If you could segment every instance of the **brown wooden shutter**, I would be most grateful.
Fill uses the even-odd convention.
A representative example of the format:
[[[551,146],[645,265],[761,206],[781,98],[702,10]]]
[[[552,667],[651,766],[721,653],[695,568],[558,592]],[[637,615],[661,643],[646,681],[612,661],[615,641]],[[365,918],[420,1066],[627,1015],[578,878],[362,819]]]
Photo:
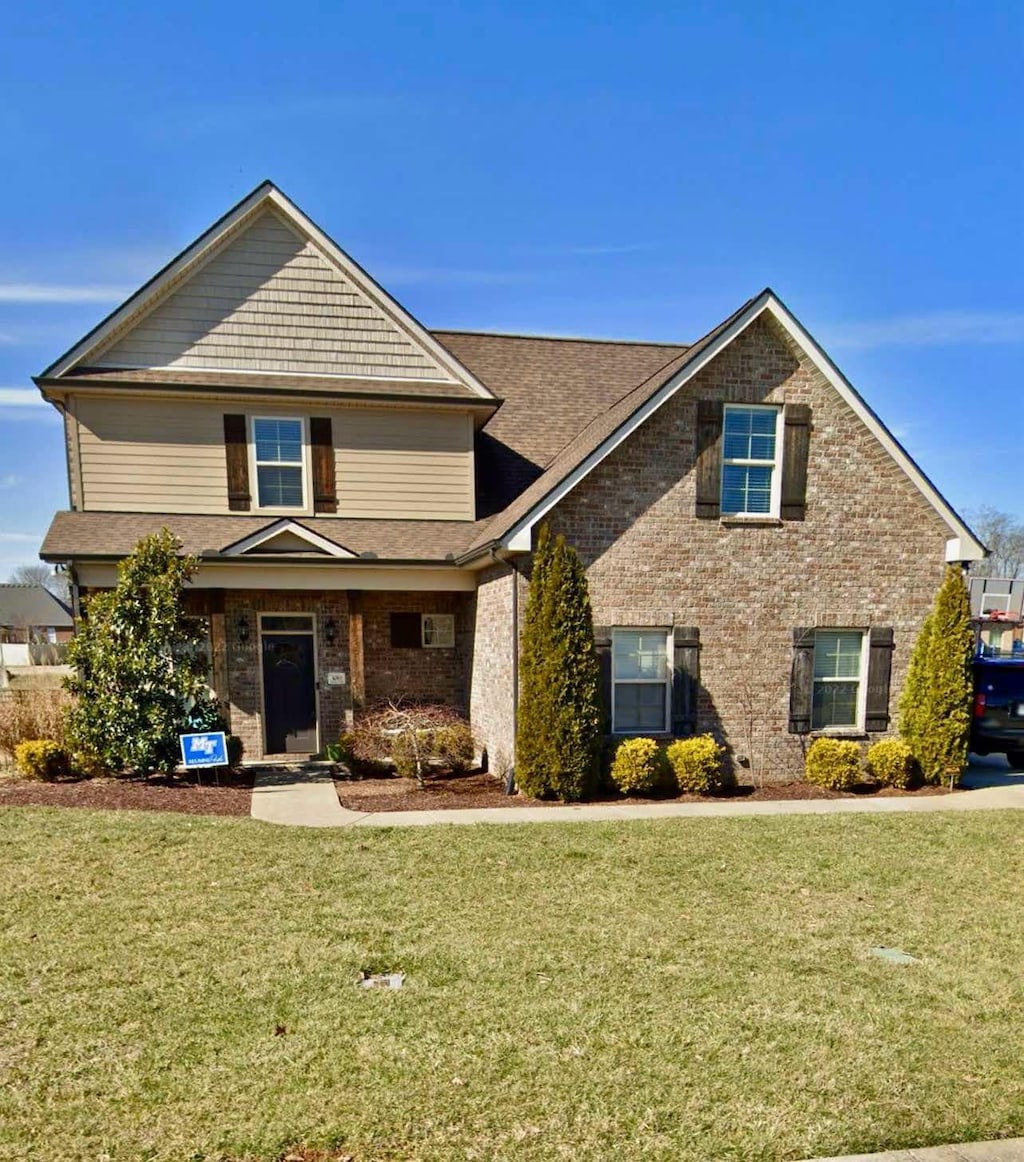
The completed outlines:
[[[871,627],[869,634],[869,651],[867,680],[865,729],[869,732],[882,732],[888,730],[890,719],[889,708],[892,653],[894,648],[893,629],[888,627]]]
[[[228,495],[228,508],[233,511],[249,511],[251,506],[248,466],[248,448],[245,415],[235,414],[225,414],[223,418],[227,473]]]
[[[680,737],[696,734],[698,721],[698,697],[700,685],[700,650],[699,629],[695,627],[677,627],[673,628],[673,661],[671,715],[671,726],[673,735]]]
[[[811,628],[794,628],[793,633],[793,652],[790,696],[789,733],[806,734],[811,731],[813,696],[814,649],[815,630]]]
[[[610,627],[594,627],[595,649],[599,667],[599,689],[602,702],[603,718],[603,731],[605,735],[611,734],[612,728],[611,716],[612,710],[612,632]]]
[[[695,516],[704,519],[718,519],[720,515],[721,497],[721,454],[723,415],[723,405],[721,401],[699,400],[697,408],[696,457],[695,467],[696,495]]]
[[[811,408],[804,404],[786,404],[784,410],[784,435],[781,492],[781,516],[783,520],[801,521],[805,519],[808,454],[811,422]]]
[[[390,614],[390,644],[392,648],[422,648],[421,613],[398,612]]]
[[[330,417],[312,417],[310,421],[310,435],[313,484],[314,512],[337,513],[337,495],[335,477],[335,465],[332,428],[332,421]]]

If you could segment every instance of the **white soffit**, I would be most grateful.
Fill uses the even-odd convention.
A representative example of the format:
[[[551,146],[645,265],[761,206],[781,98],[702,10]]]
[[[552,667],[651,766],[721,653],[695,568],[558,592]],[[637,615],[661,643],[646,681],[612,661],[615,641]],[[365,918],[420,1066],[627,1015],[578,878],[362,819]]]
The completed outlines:
[[[529,551],[532,546],[532,528],[615,449],[681,388],[743,332],[763,312],[768,311],[798,345],[914,484],[955,535],[946,544],[946,560],[966,561],[983,559],[987,555],[985,548],[815,341],[771,290],[766,288],[728,328],[677,373],[561,482],[528,514],[517,523],[502,540],[503,547],[513,551]]]

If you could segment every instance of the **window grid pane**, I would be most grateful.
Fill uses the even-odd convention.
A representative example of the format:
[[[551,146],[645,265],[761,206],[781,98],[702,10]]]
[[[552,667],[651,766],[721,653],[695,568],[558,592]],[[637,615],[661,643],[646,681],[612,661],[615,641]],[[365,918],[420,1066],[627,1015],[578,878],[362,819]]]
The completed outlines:
[[[303,507],[302,467],[277,467],[265,466],[257,466],[257,474],[259,503],[261,507]]]
[[[253,425],[257,463],[271,463],[302,464],[302,426],[300,420],[255,419]]]
[[[817,730],[832,727],[856,727],[859,682],[815,681],[812,717],[812,728]]]
[[[777,414],[775,410],[730,408],[725,411],[723,438],[723,455],[726,460],[749,460],[774,461],[776,436]]]
[[[814,665],[814,679],[858,679],[860,675],[863,635],[858,631],[842,631],[815,634]]]
[[[665,684],[660,683],[616,683],[615,694],[615,731],[619,733],[660,732],[665,731],[666,703]]]
[[[664,631],[649,632],[616,632],[613,638],[613,670],[615,679],[642,680],[663,683],[667,675],[667,639]]]
[[[772,468],[763,467],[739,466],[726,464],[723,468],[722,509],[726,513],[742,513],[769,514],[771,510],[771,496]]]

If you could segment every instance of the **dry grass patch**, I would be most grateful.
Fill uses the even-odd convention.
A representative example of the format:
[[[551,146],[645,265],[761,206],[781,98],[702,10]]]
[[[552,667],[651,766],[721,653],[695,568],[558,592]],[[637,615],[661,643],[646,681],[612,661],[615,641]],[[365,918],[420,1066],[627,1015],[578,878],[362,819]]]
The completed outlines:
[[[367,1162],[394,1159],[784,1159],[1024,1133],[1021,1008],[1024,1001],[1024,834],[1019,813],[713,820],[318,832],[223,820],[9,808],[0,815],[5,844],[0,870],[0,1157],[270,1162],[298,1149]],[[357,988],[360,971],[405,971],[399,991]],[[899,968],[868,955],[876,944],[905,948],[922,963]]]

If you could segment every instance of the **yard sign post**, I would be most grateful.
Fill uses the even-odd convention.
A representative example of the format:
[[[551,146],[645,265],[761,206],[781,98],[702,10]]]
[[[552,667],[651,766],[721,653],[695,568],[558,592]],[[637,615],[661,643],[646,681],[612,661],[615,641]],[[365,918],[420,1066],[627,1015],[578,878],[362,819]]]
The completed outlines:
[[[186,769],[200,769],[227,765],[227,748],[225,731],[183,734],[179,736],[183,762]]]

